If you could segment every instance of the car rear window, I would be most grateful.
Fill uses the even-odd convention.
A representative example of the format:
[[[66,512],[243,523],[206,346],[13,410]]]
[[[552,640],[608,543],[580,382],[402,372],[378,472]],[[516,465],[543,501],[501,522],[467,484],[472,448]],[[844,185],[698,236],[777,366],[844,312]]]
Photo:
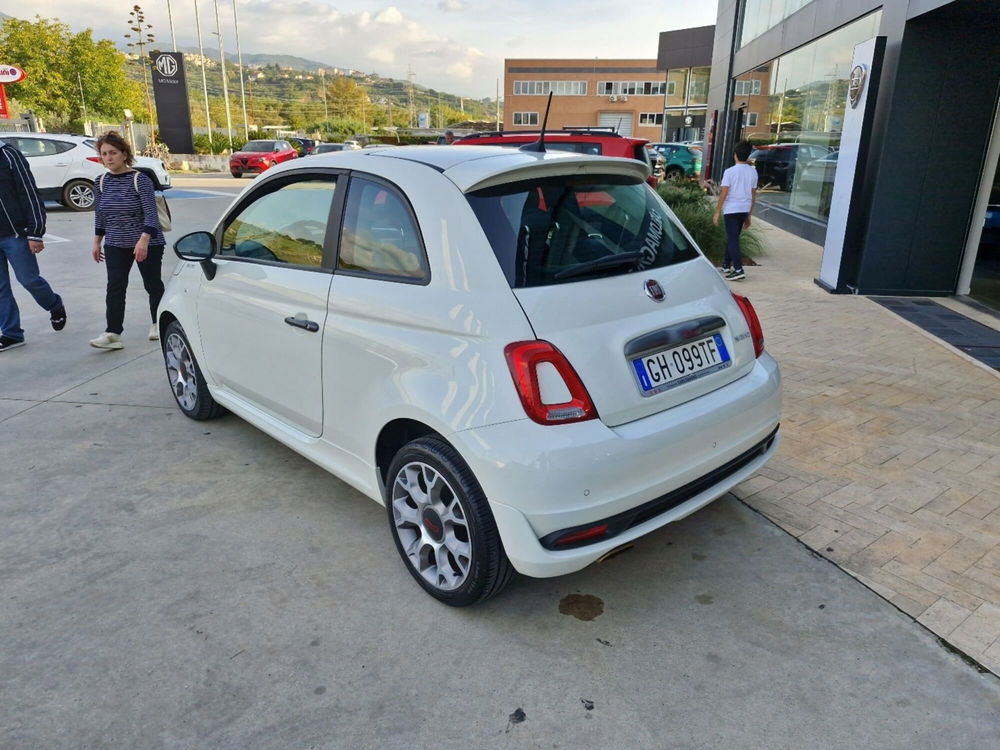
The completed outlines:
[[[467,198],[481,225],[512,289],[543,286],[643,271],[695,259],[699,254],[670,216],[661,199],[643,181],[604,174],[533,179],[489,188],[468,194]]]

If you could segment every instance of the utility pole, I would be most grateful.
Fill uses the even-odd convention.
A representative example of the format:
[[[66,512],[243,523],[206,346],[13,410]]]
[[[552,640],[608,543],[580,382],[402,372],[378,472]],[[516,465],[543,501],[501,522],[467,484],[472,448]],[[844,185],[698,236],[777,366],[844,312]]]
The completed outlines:
[[[78,82],[80,90],[82,110],[84,126],[85,130],[87,125],[87,113],[86,106],[82,81],[79,71],[77,73]]]
[[[204,99],[206,122],[210,144],[213,142],[213,135],[209,105],[209,101],[207,88],[206,65],[206,59],[204,55],[200,22],[200,17],[197,0],[193,0],[194,4],[197,38],[200,58],[201,74],[203,86]]]
[[[496,130],[499,131],[500,129],[500,80],[498,77],[496,80]]]
[[[324,110],[324,118],[325,122],[329,121],[329,116],[327,94],[325,79],[325,68],[321,68],[320,71]]]
[[[247,111],[246,96],[244,84],[244,76],[241,51],[239,29],[236,0],[233,0],[233,8],[238,60],[238,67],[240,79],[241,97],[242,108],[244,123],[245,138],[249,141],[249,133]],[[220,39],[220,47],[221,45],[221,37]]]
[[[408,63],[408,83],[409,81],[408,91],[409,127],[415,127],[415,115],[414,94],[413,83],[414,73],[411,66]]]
[[[149,119],[149,139],[151,144],[155,144],[154,116],[146,63],[145,48],[147,44],[152,44],[155,40],[154,34],[148,31],[153,26],[145,22],[144,12],[139,5],[135,5],[129,14],[129,28],[132,33],[126,33],[124,37],[134,40],[127,43],[128,47],[138,49],[139,61],[143,74],[143,81]]]
[[[213,0],[214,4],[215,14],[217,29],[216,33],[219,44],[219,50],[223,89],[223,93],[225,104],[227,131],[230,148],[231,150],[233,146],[230,104],[228,97],[228,88],[225,64],[225,58],[223,38],[221,31],[221,26],[219,17],[218,0]]]

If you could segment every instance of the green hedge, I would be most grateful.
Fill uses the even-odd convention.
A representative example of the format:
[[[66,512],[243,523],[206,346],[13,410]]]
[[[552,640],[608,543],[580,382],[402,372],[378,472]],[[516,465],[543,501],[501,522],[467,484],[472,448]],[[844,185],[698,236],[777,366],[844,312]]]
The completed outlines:
[[[684,226],[707,257],[715,263],[721,263],[724,257],[726,244],[726,235],[722,220],[717,227],[713,222],[715,200],[706,194],[703,188],[697,183],[689,184],[661,184],[657,191]],[[744,258],[758,258],[765,254],[765,250],[762,233],[755,226],[748,229],[744,229],[740,236],[740,248]]]

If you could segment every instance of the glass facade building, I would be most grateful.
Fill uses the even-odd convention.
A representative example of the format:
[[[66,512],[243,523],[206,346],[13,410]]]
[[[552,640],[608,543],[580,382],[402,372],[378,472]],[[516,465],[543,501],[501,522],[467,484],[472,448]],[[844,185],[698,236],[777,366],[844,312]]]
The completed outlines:
[[[735,77],[730,109],[742,111],[739,139],[747,139],[757,148],[752,158],[758,170],[761,187],[758,199],[825,223],[828,216],[845,109],[847,88],[855,45],[878,34],[881,11],[876,11],[808,44]]]
[[[719,0],[708,87],[705,179],[717,182],[731,162],[734,143],[745,138],[755,146],[753,158],[761,186],[755,212],[761,219],[823,247],[823,287],[834,293],[932,296],[971,293],[981,300],[1000,299],[1000,292],[983,291],[983,278],[996,275],[997,207],[993,186],[1000,153],[1000,0]],[[856,47],[865,42],[864,61],[854,85],[864,92],[864,109],[860,112],[847,103]]]

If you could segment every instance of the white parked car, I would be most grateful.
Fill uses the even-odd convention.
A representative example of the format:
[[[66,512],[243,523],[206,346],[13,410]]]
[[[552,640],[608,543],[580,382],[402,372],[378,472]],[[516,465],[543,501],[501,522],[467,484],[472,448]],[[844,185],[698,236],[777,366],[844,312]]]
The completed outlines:
[[[0,138],[16,148],[27,158],[41,197],[45,200],[57,201],[72,210],[81,211],[92,210],[96,197],[93,181],[106,171],[96,150],[96,137],[43,133],[4,133]],[[157,190],[165,190],[171,187],[170,173],[162,161],[153,157],[136,156],[134,166],[136,170],[148,174]]]
[[[544,578],[577,571],[642,536],[699,509],[757,471],[778,448],[780,369],[765,351],[761,326],[748,299],[734,294],[647,183],[648,166],[634,159],[595,157],[565,152],[533,153],[506,148],[416,146],[321,155],[276,166],[243,191],[212,230],[187,234],[174,245],[180,258],[157,314],[169,384],[183,413],[208,420],[230,410],[384,505],[398,551],[413,577],[432,595],[451,605],[468,605],[497,593],[517,571]]]

